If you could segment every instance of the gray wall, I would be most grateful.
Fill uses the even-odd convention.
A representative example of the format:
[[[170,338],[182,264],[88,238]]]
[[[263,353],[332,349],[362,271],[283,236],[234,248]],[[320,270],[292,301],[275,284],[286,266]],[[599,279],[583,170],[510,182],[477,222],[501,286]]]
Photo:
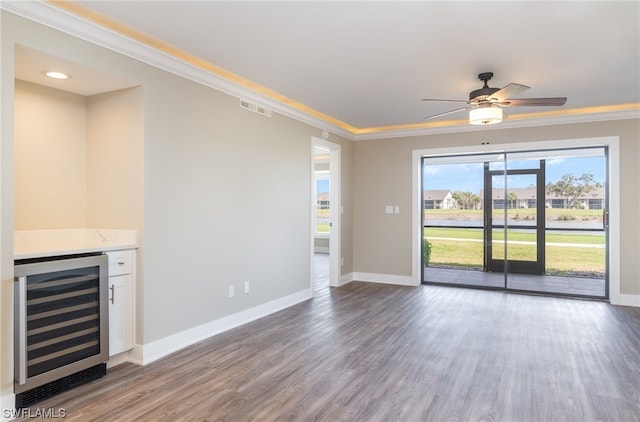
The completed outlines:
[[[565,139],[620,136],[621,249],[620,290],[622,294],[640,295],[640,228],[638,223],[640,215],[640,170],[638,164],[640,160],[640,121],[636,119],[615,121],[557,125],[515,129],[489,129],[483,131],[354,142],[353,178],[354,200],[354,272],[362,272],[410,276],[412,272],[411,263],[411,251],[412,151],[419,149],[459,147],[469,147],[470,152],[483,141],[490,141],[492,145]],[[389,215],[384,213],[384,205],[400,205],[401,213]]]
[[[144,249],[138,256],[139,273],[137,297],[137,343],[142,345],[310,288],[311,206],[311,136],[321,137],[321,130],[276,113],[269,118],[241,109],[236,98],[8,13],[2,12],[2,59],[1,63],[2,115],[0,244],[1,303],[0,396],[6,396],[12,392],[13,365],[12,288],[13,281],[14,179],[13,156],[14,45],[21,44],[137,83],[141,86],[144,127],[142,202],[135,208],[143,208],[143,219],[138,223]],[[344,259],[343,273],[351,273],[351,142],[331,134],[329,141],[342,144],[343,205],[345,210],[342,225]],[[236,284],[235,299],[227,298],[228,284]],[[243,294],[241,287],[246,280],[251,283],[251,294]],[[100,216],[96,224],[114,224]],[[95,100],[100,103],[110,101],[108,97]]]

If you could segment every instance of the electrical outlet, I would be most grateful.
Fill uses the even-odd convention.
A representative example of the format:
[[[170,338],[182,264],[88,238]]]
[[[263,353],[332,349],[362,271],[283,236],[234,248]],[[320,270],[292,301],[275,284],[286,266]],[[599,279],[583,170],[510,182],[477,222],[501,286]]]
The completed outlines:
[[[244,293],[249,293],[250,289],[250,285],[248,281],[245,281],[244,284]]]
[[[233,298],[235,295],[235,286],[233,285],[229,285],[228,290],[228,292],[229,298]]]

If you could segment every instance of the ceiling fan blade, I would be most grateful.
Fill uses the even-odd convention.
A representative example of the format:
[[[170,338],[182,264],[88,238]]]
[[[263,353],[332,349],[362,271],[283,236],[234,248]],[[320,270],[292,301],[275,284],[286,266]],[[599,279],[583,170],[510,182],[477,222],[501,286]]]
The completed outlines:
[[[432,99],[426,98],[428,99],[423,99],[420,101],[430,101],[447,102],[451,102],[464,103],[468,103],[468,101],[464,100],[459,100],[441,99]]]
[[[510,83],[501,89],[497,91],[488,97],[489,100],[494,100],[498,102],[501,102],[526,90],[530,87],[520,84]]]
[[[473,108],[475,108],[475,106],[468,106],[470,107],[465,107],[437,114],[428,116],[424,118],[425,120],[443,116],[466,110]]]
[[[508,106],[561,106],[565,104],[567,99],[566,97],[551,97],[547,98],[535,98],[513,99],[506,99],[497,104],[503,107]]]

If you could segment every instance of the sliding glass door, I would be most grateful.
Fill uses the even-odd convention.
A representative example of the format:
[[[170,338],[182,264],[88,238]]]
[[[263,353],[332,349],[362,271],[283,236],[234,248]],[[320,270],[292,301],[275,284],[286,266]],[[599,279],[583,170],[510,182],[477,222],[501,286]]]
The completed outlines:
[[[603,298],[607,297],[606,256],[607,233],[606,218],[606,147],[596,148],[496,153],[492,154],[423,157],[423,190],[422,194],[424,282],[526,291],[542,293]]]

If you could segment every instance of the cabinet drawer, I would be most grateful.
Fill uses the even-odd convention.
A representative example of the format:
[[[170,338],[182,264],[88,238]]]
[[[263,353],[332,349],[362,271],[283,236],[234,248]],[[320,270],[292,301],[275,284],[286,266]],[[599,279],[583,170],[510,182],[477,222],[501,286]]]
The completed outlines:
[[[107,252],[109,265],[108,273],[109,277],[114,276],[132,273],[133,269],[134,261],[134,250],[123,250],[121,251],[113,251]]]

